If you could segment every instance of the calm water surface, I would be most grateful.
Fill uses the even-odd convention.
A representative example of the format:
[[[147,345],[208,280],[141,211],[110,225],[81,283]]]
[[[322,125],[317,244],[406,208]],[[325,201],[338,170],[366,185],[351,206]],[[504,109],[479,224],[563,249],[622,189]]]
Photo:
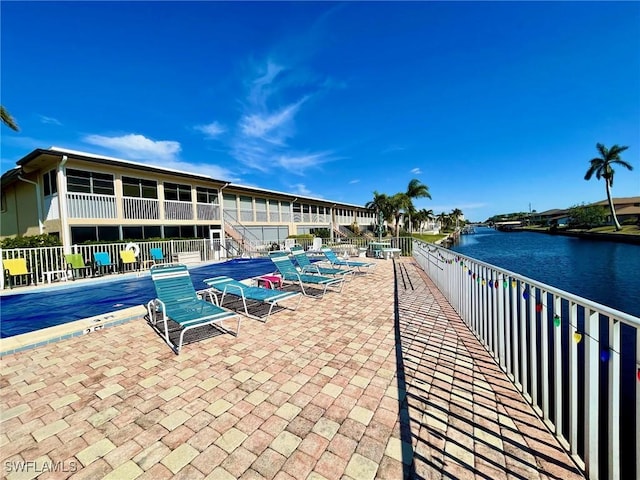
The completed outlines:
[[[626,244],[528,232],[501,232],[488,228],[478,228],[475,234],[461,236],[460,243],[452,247],[454,251],[508,270],[621,311],[640,317],[640,245]]]

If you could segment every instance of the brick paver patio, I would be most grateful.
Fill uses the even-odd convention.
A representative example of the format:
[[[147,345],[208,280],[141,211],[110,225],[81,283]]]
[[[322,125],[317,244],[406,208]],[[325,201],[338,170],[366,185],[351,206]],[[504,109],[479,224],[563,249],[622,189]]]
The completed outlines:
[[[323,300],[305,298],[297,310],[276,312],[266,324],[244,318],[239,338],[223,335],[186,346],[177,357],[142,319],[2,358],[1,369],[0,475],[7,478],[142,479],[319,479],[483,478],[582,478],[561,448],[430,281],[408,259],[380,261],[373,274],[361,275],[348,283],[342,294],[328,293]]]

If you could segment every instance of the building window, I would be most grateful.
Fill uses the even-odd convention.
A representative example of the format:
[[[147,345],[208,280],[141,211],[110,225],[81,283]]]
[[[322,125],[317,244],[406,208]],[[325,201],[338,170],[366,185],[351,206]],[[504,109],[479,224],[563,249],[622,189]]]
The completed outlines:
[[[157,184],[155,181],[122,176],[123,192],[123,196],[130,197],[154,199],[158,199],[157,188]]]
[[[43,175],[44,195],[49,196],[57,193],[57,180],[56,169],[47,172]]]
[[[69,192],[76,192],[109,195],[114,195],[114,180],[113,175],[87,171],[72,169],[67,169],[67,188]]]
[[[191,187],[188,185],[165,182],[164,185],[164,194],[166,200],[172,200],[176,201],[191,202]]]
[[[218,190],[201,187],[196,187],[197,203],[214,204],[218,204]]]

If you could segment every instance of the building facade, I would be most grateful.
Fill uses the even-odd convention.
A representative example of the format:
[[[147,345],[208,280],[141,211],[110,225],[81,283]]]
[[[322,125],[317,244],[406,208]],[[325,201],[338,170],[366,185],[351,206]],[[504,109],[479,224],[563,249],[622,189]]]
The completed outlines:
[[[315,229],[327,229],[335,236],[344,235],[343,229],[357,224],[361,230],[372,229],[376,221],[375,213],[361,206],[240,185],[202,175],[183,172],[115,158],[53,147],[47,149],[36,149],[18,161],[16,168],[2,175],[0,237],[32,235],[45,233],[58,236],[65,248],[87,241],[101,242],[161,238],[223,238],[229,236],[257,244],[282,243],[287,236],[311,232]]]

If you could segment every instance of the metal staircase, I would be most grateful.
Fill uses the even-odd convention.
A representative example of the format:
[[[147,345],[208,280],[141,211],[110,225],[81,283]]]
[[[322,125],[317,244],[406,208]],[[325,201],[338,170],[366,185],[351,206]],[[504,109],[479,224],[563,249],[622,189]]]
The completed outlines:
[[[234,253],[238,256],[248,256],[252,258],[260,255],[260,250],[258,246],[264,243],[246,227],[239,222],[235,215],[225,210],[224,213],[224,225],[225,235],[232,239],[230,247],[227,249],[230,254]]]

